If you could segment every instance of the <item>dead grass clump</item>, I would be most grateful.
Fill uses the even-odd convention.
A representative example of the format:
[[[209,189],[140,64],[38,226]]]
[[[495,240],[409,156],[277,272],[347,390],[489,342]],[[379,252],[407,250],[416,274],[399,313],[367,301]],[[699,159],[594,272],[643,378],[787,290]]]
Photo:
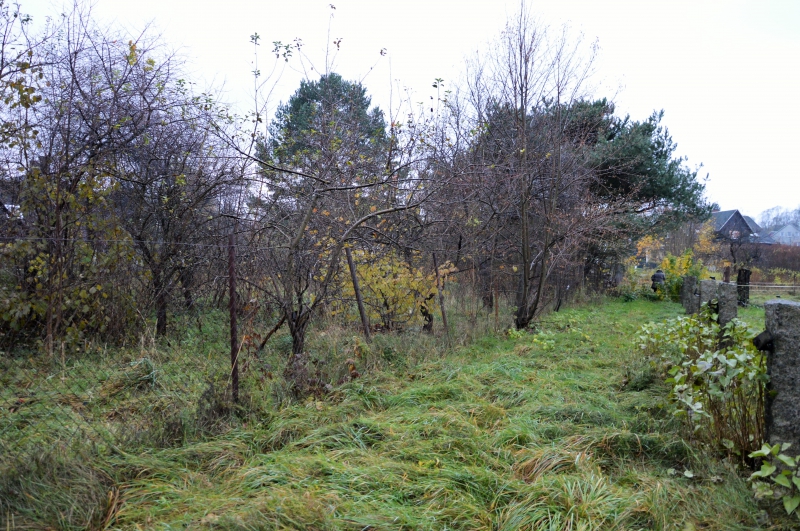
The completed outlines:
[[[112,398],[127,390],[141,390],[147,388],[153,388],[156,384],[157,376],[157,372],[153,363],[149,358],[141,358],[128,364],[129,365],[110,375],[101,386],[98,392],[98,398],[102,401],[107,401]]]
[[[552,471],[558,471],[562,473],[574,471],[582,461],[587,461],[591,458],[588,453],[582,451],[572,452],[555,447],[546,447],[533,450],[524,450],[514,453],[518,460],[512,467],[517,477],[528,483],[534,483],[543,475]]]
[[[478,427],[483,428],[495,428],[508,417],[508,413],[505,408],[494,404],[481,404],[469,410],[470,415]]]
[[[599,459],[604,459],[616,462],[637,459],[646,459],[650,462],[657,463],[671,467],[681,466],[691,462],[694,458],[691,448],[684,440],[672,434],[650,433],[636,433],[628,431],[617,431],[608,433],[599,433],[594,436],[590,435],[584,438],[587,450],[591,449]]]

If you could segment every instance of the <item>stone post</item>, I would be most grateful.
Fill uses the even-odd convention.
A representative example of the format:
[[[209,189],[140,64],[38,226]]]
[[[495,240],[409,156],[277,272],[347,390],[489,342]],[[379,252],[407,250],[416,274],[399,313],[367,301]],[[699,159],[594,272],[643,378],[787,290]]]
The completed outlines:
[[[718,313],[718,322],[721,329],[729,322],[733,319],[737,317],[738,309],[738,297],[737,286],[733,284],[720,283],[717,287]]]
[[[766,329],[771,337],[771,349],[768,348],[767,369],[770,379],[770,390],[767,394],[766,409],[766,435],[770,444],[783,443],[792,443],[789,455],[800,454],[800,303],[777,300],[772,300],[765,303]]]
[[[717,297],[717,282],[714,280],[701,280],[699,283],[699,293],[698,310],[701,305],[707,303]]]
[[[740,269],[737,274],[738,296],[740,306],[747,306],[749,302],[750,291],[749,287],[751,271],[747,269]]]
[[[697,298],[696,294],[697,286],[697,277],[688,275],[683,277],[683,281],[681,289],[681,302],[687,314],[692,314],[697,312],[698,306],[696,303]]]

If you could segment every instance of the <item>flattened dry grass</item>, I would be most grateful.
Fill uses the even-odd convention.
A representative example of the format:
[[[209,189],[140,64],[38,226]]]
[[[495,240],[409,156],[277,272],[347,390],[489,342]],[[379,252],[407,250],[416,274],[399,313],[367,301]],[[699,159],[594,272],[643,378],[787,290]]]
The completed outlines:
[[[65,459],[46,476],[33,468],[0,478],[0,511],[13,516],[15,528],[200,529],[238,530],[275,529],[511,530],[676,529],[759,529],[760,512],[740,474],[729,465],[699,451],[685,441],[680,426],[661,408],[665,390],[634,348],[634,335],[643,322],[677,314],[676,304],[609,301],[565,310],[547,317],[540,327],[551,334],[545,342],[530,333],[518,339],[486,336],[443,357],[415,353],[417,363],[380,364],[357,380],[338,386],[328,397],[292,404],[277,399],[266,386],[255,413],[233,418],[216,432],[197,433],[160,448],[137,445]],[[94,503],[71,520],[64,515],[78,506],[66,492],[71,481],[84,486],[83,498]],[[403,338],[383,337],[379,348],[396,357],[402,350]],[[39,502],[23,498],[24,481],[37,483]],[[48,489],[63,495],[53,503],[45,504]]]

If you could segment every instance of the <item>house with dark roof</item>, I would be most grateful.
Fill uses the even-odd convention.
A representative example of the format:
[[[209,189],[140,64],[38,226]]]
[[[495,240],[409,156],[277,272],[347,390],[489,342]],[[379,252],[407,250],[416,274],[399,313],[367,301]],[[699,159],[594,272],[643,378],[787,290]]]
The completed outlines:
[[[714,225],[714,229],[718,239],[724,239],[733,242],[771,244],[775,243],[761,228],[751,217],[743,215],[737,210],[722,211],[713,212],[711,218]]]

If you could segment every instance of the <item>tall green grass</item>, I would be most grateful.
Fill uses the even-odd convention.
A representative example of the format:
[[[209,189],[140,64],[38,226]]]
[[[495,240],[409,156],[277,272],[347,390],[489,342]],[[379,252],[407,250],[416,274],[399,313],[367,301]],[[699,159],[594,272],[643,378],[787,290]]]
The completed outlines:
[[[59,443],[59,435],[42,434],[37,456],[31,428],[45,412],[22,409],[10,415],[3,411],[1,423],[19,423],[2,444],[28,445],[30,459],[19,461],[3,455],[0,476],[0,512],[8,529],[414,529],[504,530],[653,529],[754,529],[768,526],[739,470],[710,451],[692,445],[663,405],[666,389],[634,346],[633,336],[643,322],[675,316],[681,308],[671,303],[596,301],[547,315],[533,333],[513,338],[495,329],[494,316],[476,310],[472,302],[454,299],[450,348],[442,335],[429,336],[412,331],[377,336],[367,345],[356,330],[325,322],[310,332],[309,352],[332,388],[327,395],[294,402],[278,377],[288,346],[284,335],[276,337],[258,359],[253,357],[243,379],[242,404],[234,405],[227,399],[224,319],[210,314],[201,329],[189,328],[173,343],[95,355],[73,364],[91,364],[99,376],[78,386],[62,383],[82,404],[48,412],[68,425],[75,421],[115,437]],[[343,364],[353,359],[362,376],[351,380]],[[151,365],[130,365],[145,357],[155,370],[155,382],[143,371]]]

